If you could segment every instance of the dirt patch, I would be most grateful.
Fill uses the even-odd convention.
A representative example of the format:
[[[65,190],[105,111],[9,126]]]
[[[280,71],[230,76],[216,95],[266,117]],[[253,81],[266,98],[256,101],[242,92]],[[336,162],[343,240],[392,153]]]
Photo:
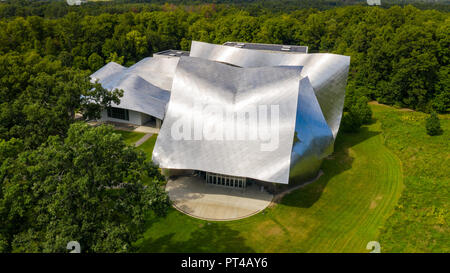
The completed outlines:
[[[374,105],[380,105],[390,107],[396,108],[397,107],[394,107],[390,105],[383,104],[376,101],[371,101],[367,104]],[[398,109],[397,110],[405,112],[415,112],[415,110],[407,108],[397,108]]]
[[[378,196],[373,200],[372,201],[370,205],[370,209],[372,209],[376,208],[377,204],[378,206],[378,201],[382,199],[382,197],[384,196],[380,195]]]

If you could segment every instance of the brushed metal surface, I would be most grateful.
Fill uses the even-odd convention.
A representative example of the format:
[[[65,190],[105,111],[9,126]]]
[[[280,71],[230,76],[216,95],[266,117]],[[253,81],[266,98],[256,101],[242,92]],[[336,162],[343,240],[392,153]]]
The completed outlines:
[[[165,115],[166,106],[170,98],[170,91],[172,84],[173,77],[179,57],[161,57],[155,58],[147,57],[128,68],[113,62],[109,63],[91,75],[92,81],[99,80],[102,86],[108,90],[119,89],[125,90],[119,105],[113,103],[112,106],[136,111],[150,115],[159,119],[163,119]]]
[[[255,43],[251,43],[233,42],[229,41],[222,44],[225,46],[229,46],[254,50],[278,51],[288,52],[301,53],[308,53],[308,47],[306,46],[289,45],[273,44]]]
[[[300,87],[297,105],[297,110],[295,128],[295,133],[290,166],[290,176],[291,180],[303,180],[314,177],[319,170],[321,163],[324,158],[332,153],[334,140],[332,132],[325,120],[311,84],[308,77],[303,77],[300,82]]]
[[[317,173],[324,158],[332,153],[334,140],[338,131],[342,115],[350,57],[324,53],[310,54],[279,51],[279,52],[210,44],[192,41],[190,57],[175,57],[157,54],[152,58],[145,58],[128,69],[115,63],[110,63],[91,75],[92,79],[99,79],[103,86],[108,89],[119,88],[126,90],[119,107],[138,111],[160,118],[165,118],[154,148],[153,159],[161,168],[191,170],[199,170],[227,175],[240,176],[271,182],[282,183],[309,178]],[[236,131],[236,127],[225,120],[198,111],[198,106],[217,105],[229,111],[244,111],[256,105],[279,105],[279,147],[273,151],[261,151],[262,140],[211,140],[199,139],[184,140],[174,139],[172,135],[172,127],[181,119],[189,120],[193,130],[197,121],[211,125],[213,129],[221,127],[226,131]]]
[[[240,68],[200,58],[186,57],[181,57],[174,77],[170,101],[164,122],[160,130],[153,153],[153,159],[161,168],[176,169],[192,169],[229,175],[247,177],[270,182],[283,183],[288,183],[295,124],[296,119],[301,67],[274,67]],[[238,124],[245,121],[236,119],[234,123],[218,115],[209,115],[203,111],[197,110],[210,105],[216,105],[230,112],[243,112],[256,106],[265,105],[269,106],[274,105],[279,105],[279,128],[278,132],[279,140],[277,147],[270,151],[261,151],[262,144],[267,142],[259,138],[255,139],[246,138],[241,140],[224,138],[220,140],[195,139],[194,132],[195,123],[209,124],[214,131],[237,132],[239,128],[244,128],[247,124]],[[192,126],[189,130],[192,139],[174,139],[172,129],[182,118]],[[269,126],[270,122],[258,124]],[[271,111],[268,117],[271,121]],[[261,128],[266,131],[271,128]]]
[[[350,57],[341,55],[322,53],[310,54],[298,53],[272,52],[212,44],[196,41],[192,41],[190,56],[197,57],[230,64],[242,67],[252,67],[275,66],[303,66],[302,76],[308,76],[326,121],[332,131],[335,138],[340,124],[344,102],[346,82],[347,78],[350,61]]]

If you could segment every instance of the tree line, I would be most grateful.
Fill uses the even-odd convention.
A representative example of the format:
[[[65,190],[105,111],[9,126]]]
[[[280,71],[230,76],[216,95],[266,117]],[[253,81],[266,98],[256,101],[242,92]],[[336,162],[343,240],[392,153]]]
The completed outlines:
[[[15,52],[22,54],[31,51],[59,62],[64,66],[82,70],[94,71],[111,60],[128,66],[155,52],[171,48],[189,50],[191,39],[219,44],[229,41],[271,43],[309,46],[310,52],[329,52],[352,56],[347,92],[348,96],[363,96],[383,103],[427,112],[434,110],[441,113],[449,110],[449,44],[450,20],[447,12],[432,10],[420,10],[409,5],[404,8],[397,6],[386,9],[375,7],[351,6],[321,11],[309,9],[302,9],[287,13],[268,13],[256,16],[237,8],[217,9],[215,5],[201,5],[191,10],[181,7],[165,5],[164,10],[115,14],[105,13],[95,16],[71,12],[61,18],[49,19],[36,16],[20,17],[0,20],[0,55]]]
[[[300,9],[306,9],[310,8],[319,10],[323,10],[352,5],[367,6],[367,0],[212,0],[122,0],[100,1],[90,1],[86,4],[79,6],[71,6],[67,5],[66,0],[3,0],[0,4],[0,18],[20,16],[30,16],[34,15],[49,18],[58,18],[66,15],[70,12],[74,12],[81,13],[85,15],[98,15],[104,13],[110,13],[115,14],[127,12],[131,10],[137,12],[163,10],[168,6],[182,6],[188,9],[196,9],[196,7],[206,4],[213,4],[219,9],[228,9],[233,6],[246,11],[253,15],[260,15],[270,12],[275,12],[279,13],[290,12]],[[434,9],[448,12],[450,9],[450,0],[382,0],[382,6],[388,8],[396,5],[403,6],[407,4],[412,5],[420,9]]]

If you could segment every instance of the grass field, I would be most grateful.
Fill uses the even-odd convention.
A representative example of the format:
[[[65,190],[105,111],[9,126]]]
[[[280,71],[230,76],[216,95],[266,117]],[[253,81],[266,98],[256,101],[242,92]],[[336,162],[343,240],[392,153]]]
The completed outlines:
[[[166,218],[148,217],[147,229],[143,238],[136,243],[136,247],[142,252],[370,252],[365,249],[367,242],[379,239],[380,230],[388,216],[392,213],[403,189],[402,164],[396,155],[384,146],[384,140],[381,130],[381,123],[378,121],[373,124],[363,127],[358,134],[340,134],[336,141],[335,152],[331,158],[325,161],[322,168],[325,174],[317,181],[284,197],[279,205],[266,209],[263,213],[241,220],[229,222],[209,222],[191,218],[171,208]]]
[[[130,145],[133,144],[145,135],[145,133],[135,132],[126,131],[120,130],[115,130],[115,133],[122,135],[122,136],[124,139],[125,143],[130,144]]]
[[[157,134],[153,134],[149,139],[139,146],[138,145],[138,149],[140,149],[144,151],[147,155],[150,160],[151,158],[151,157],[155,143],[157,138]]]
[[[385,225],[381,233],[380,242],[383,250],[387,252],[450,252],[450,230],[449,226],[450,218],[449,208],[450,202],[450,115],[440,115],[441,123],[444,133],[438,136],[427,136],[425,129],[425,120],[428,115],[418,112],[399,110],[381,105],[373,105],[374,117],[381,121],[385,145],[402,160],[405,188],[394,212]]]

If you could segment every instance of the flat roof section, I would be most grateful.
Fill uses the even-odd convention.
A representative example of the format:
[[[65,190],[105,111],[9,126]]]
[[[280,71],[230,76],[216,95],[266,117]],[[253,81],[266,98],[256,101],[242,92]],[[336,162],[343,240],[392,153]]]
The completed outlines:
[[[252,43],[232,42],[227,42],[222,45],[233,47],[249,49],[256,50],[277,51],[281,52],[302,53],[308,53],[308,47],[306,46],[287,45],[273,44]]]
[[[155,55],[161,55],[175,57],[185,56],[189,56],[189,51],[176,50],[170,49],[169,50],[165,50],[160,52],[154,53],[152,54]]]

